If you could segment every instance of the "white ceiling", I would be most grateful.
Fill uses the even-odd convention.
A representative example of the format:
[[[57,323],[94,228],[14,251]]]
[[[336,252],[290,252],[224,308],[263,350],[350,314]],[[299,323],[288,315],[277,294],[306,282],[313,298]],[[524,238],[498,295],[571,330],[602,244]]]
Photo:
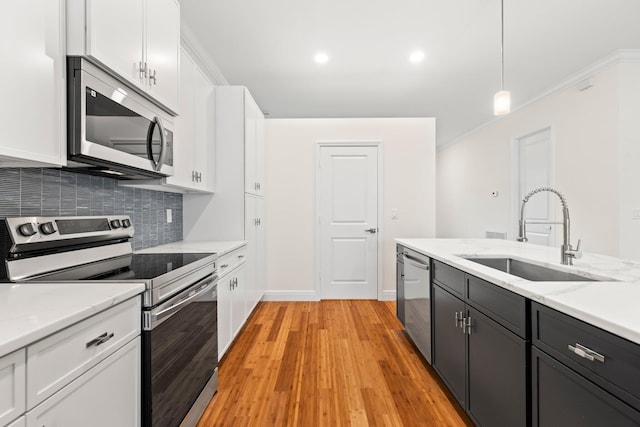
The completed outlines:
[[[229,83],[247,86],[260,106],[271,118],[322,117],[436,117],[438,144],[445,143],[492,119],[493,94],[500,88],[500,0],[273,0],[180,0],[183,24],[205,49]],[[505,89],[511,91],[513,109],[619,49],[640,49],[640,0],[505,0]],[[411,64],[407,58],[416,48],[425,52],[425,59],[419,64]],[[321,67],[312,60],[318,51],[325,51],[331,59]]]

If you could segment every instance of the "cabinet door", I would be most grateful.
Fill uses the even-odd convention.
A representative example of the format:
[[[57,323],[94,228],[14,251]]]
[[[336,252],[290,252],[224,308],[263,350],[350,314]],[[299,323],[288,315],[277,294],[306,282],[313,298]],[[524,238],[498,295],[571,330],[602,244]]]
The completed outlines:
[[[249,92],[245,88],[244,95],[245,121],[244,125],[245,161],[245,192],[252,194],[258,194],[258,183],[256,175],[256,155],[257,143],[256,139],[257,119],[258,119],[257,112],[258,108]]]
[[[466,350],[465,346],[466,336],[456,321],[456,313],[465,313],[465,304],[459,299],[438,286],[433,286],[433,366],[440,375],[459,402],[465,407],[465,379],[466,375],[465,368],[465,360]]]
[[[199,175],[200,179],[196,182],[198,190],[213,192],[215,180],[215,160],[214,156],[215,130],[215,107],[214,86],[199,68],[195,67],[193,76],[194,92],[194,106],[193,110],[194,118],[194,169]]]
[[[596,427],[605,426],[628,427],[640,425],[640,413],[556,360],[532,346],[532,418],[534,427],[576,426],[585,427]]]
[[[217,314],[218,316],[218,356],[220,360],[228,348],[231,341],[231,323],[232,297],[231,280],[233,276],[232,274],[228,274],[219,280],[217,288],[218,294]]]
[[[256,210],[256,215],[258,222],[255,232],[255,248],[254,252],[255,266],[255,276],[254,297],[251,305],[247,310],[252,310],[255,305],[262,299],[266,286],[266,256],[265,237],[266,222],[264,204],[264,198],[255,198]]]
[[[404,278],[404,263],[397,261],[396,264],[396,316],[403,326],[406,326],[405,319],[405,311]]]
[[[178,81],[180,46],[180,22],[179,5],[176,0],[146,0],[145,10],[146,14],[146,48],[145,57],[149,70],[148,89],[151,94],[170,109],[177,111],[178,97]]]
[[[0,55],[3,59],[3,64],[0,68],[0,91],[2,98],[0,105],[0,115],[2,119],[2,137],[0,141],[0,162],[4,166],[31,166],[66,165],[66,122],[65,113],[66,83],[65,30],[63,25],[65,14],[65,0],[24,0],[14,2],[4,2],[2,8],[2,24],[0,28]]]
[[[256,257],[257,249],[258,223],[257,208],[258,198],[254,196],[248,195],[245,198],[245,234],[244,238],[247,242],[246,280],[248,289],[256,289],[257,287],[256,281],[257,263]]]
[[[26,411],[26,400],[25,393],[26,387],[25,350],[21,349],[13,353],[0,357],[0,425],[4,425]]]
[[[247,288],[248,286],[246,278],[246,270],[245,265],[241,265],[231,273],[231,277],[235,278],[235,284],[232,291],[231,326],[231,339],[233,340],[246,320],[247,314],[246,310],[247,304]]]
[[[113,354],[27,413],[27,427],[51,426],[82,427],[89,425],[93,427],[135,427],[141,424],[141,365],[141,353],[140,338],[139,336]]]
[[[196,156],[194,148],[194,102],[195,90],[194,86],[195,64],[189,56],[181,49],[180,76],[180,89],[179,100],[180,116],[176,117],[175,122],[174,147],[173,153],[174,171],[174,175],[167,178],[167,183],[173,185],[189,188],[193,186],[194,157]]]
[[[485,427],[496,426],[510,426],[514,427],[527,425],[527,408],[526,404],[527,388],[527,342],[501,325],[469,306],[468,313],[471,323],[471,332],[467,331],[468,335],[468,412],[477,424]]]
[[[258,184],[256,194],[262,196],[265,194],[264,171],[264,122],[265,120],[264,115],[256,103],[255,108],[256,119],[255,148],[255,179]]]
[[[140,71],[144,61],[143,43],[144,39],[144,5],[143,0],[86,0],[86,44],[87,54],[137,86],[142,88],[145,81]]]

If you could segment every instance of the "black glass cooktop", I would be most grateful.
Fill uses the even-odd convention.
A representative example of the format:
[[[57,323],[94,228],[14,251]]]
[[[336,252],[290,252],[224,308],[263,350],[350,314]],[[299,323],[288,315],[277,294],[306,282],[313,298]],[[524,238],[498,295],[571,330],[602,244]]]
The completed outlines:
[[[102,280],[117,281],[145,281],[158,278],[166,274],[184,267],[188,271],[188,265],[212,255],[211,253],[161,253],[159,254],[133,254],[122,256],[58,271],[32,279],[36,281],[98,281]]]

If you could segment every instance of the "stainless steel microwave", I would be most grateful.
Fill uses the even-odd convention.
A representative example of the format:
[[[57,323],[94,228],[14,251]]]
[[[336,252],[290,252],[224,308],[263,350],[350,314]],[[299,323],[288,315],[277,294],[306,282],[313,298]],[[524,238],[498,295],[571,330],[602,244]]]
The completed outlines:
[[[173,176],[173,136],[174,128],[172,116],[132,89],[84,58],[78,57],[68,57],[67,63],[68,93],[67,103],[68,113],[68,166],[78,171],[121,179],[144,179]]]

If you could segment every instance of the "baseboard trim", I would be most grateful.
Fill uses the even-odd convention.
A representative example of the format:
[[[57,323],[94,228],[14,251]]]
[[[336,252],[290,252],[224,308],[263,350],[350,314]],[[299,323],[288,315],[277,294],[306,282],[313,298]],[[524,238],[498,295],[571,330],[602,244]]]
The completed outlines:
[[[320,300],[319,296],[316,291],[288,291],[268,290],[270,291],[265,291],[263,296],[262,301],[318,301]]]
[[[381,298],[378,300],[383,301],[395,301],[396,299],[396,291],[394,290],[383,290]]]

